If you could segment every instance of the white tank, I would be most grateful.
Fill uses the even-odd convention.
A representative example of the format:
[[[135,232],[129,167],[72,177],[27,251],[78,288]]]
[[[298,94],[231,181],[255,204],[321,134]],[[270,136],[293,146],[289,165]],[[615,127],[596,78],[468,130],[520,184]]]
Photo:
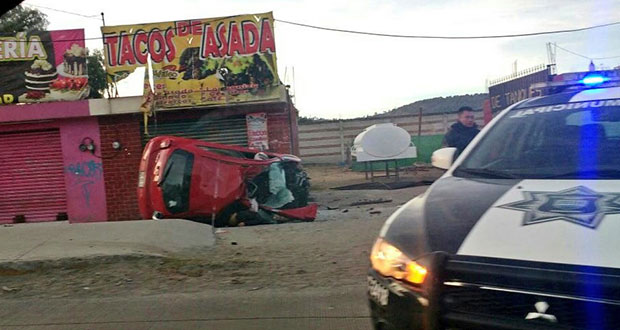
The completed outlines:
[[[355,156],[357,161],[371,161],[397,159],[408,158],[413,158],[417,157],[416,149],[411,141],[411,137],[408,132],[392,123],[385,123],[381,124],[376,124],[369,127],[355,137],[351,155]]]

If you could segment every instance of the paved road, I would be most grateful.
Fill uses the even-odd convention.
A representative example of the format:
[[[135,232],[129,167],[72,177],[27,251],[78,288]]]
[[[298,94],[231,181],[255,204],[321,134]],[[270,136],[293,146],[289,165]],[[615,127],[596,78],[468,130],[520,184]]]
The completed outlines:
[[[331,289],[317,288],[309,288],[296,292],[289,292],[274,290],[207,292],[192,295],[188,294],[170,294],[154,296],[98,299],[6,300],[0,302],[0,329],[59,329],[130,329],[134,330],[149,329],[280,329],[371,329],[363,287]]]

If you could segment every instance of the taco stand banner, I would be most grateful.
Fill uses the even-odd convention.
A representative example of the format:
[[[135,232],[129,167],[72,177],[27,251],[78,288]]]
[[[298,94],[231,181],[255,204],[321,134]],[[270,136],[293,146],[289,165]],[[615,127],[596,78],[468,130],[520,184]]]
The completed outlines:
[[[84,29],[79,29],[70,30],[22,32],[15,34],[0,34],[0,104],[23,103],[32,103],[64,100],[69,101],[86,98],[89,93],[86,58],[86,50],[84,46]]]
[[[177,107],[233,103],[274,99],[279,97],[279,82],[276,65],[276,53],[272,12],[269,13],[146,24],[102,27],[106,70],[111,81],[118,81],[126,77],[138,67],[152,67],[156,107]]]

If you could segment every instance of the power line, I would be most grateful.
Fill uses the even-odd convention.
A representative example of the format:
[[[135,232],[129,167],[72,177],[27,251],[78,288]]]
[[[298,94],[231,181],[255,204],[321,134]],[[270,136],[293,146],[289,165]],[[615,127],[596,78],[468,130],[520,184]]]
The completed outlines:
[[[453,40],[466,39],[490,39],[507,38],[524,37],[544,35],[567,33],[578,32],[606,27],[612,26],[620,24],[620,21],[579,28],[536,32],[515,34],[497,35],[462,36],[452,36],[446,35],[442,36],[438,35],[414,35],[392,34],[373,32],[351,30],[326,27],[302,23],[278,19],[273,19],[276,21],[292,25],[315,29],[327,31],[345,33],[366,35],[382,37],[401,38],[424,39],[449,39]],[[81,17],[99,20],[98,15],[85,15],[73,12],[28,3],[27,5]],[[572,53],[575,55],[589,58],[562,48],[564,50]],[[606,58],[594,58],[597,59],[608,59]],[[616,58],[615,56],[611,58]]]
[[[366,35],[382,37],[402,38],[423,39],[491,39],[506,38],[523,37],[544,35],[566,33],[577,32],[611,26],[620,24],[620,21],[610,23],[578,28],[559,30],[525,33],[516,34],[496,35],[466,36],[450,36],[446,35],[442,36],[436,35],[413,35],[391,34],[361,31],[342,29],[319,26],[277,19],[274,20],[282,23],[320,30],[345,33]]]
[[[615,56],[603,57],[590,57],[570,50],[560,46],[556,44],[554,44],[556,47],[564,51],[574,55],[577,56],[581,57],[585,59],[592,60],[604,60],[609,59],[620,58],[620,55]]]
[[[524,37],[544,35],[577,32],[618,25],[620,25],[620,21],[610,23],[578,28],[560,30],[525,33],[518,34],[496,35],[468,36],[449,36],[413,35],[387,34],[382,33],[368,32],[331,28],[312,25],[277,19],[272,19],[275,21],[293,25],[315,29],[337,32],[375,36],[383,37],[402,38],[425,39],[448,39],[452,40],[467,39],[490,39],[505,38]],[[64,42],[90,40],[100,40],[104,38],[101,36],[96,37],[73,39],[51,40],[41,40],[45,42]],[[579,54],[573,52],[564,48],[556,46],[575,55],[590,59],[589,57]],[[133,36],[138,33],[128,33],[122,35],[129,36]],[[204,24],[200,22],[195,23],[188,26],[191,26]],[[84,17],[93,18],[95,16],[89,16],[78,14],[76,14]],[[608,59],[608,56],[603,58],[591,58],[594,59]],[[609,58],[617,58],[615,56]]]
[[[85,15],[78,13],[62,10],[48,7],[44,6],[27,3],[25,3],[26,5],[38,8],[45,9],[49,10],[63,13],[82,17],[87,18],[99,20],[99,15]]]

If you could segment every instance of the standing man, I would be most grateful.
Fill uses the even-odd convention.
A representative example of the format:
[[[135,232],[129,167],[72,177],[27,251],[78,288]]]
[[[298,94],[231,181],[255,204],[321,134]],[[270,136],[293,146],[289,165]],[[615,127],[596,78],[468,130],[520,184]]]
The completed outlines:
[[[455,154],[455,158],[461,153],[479,132],[479,130],[474,120],[474,116],[473,109],[468,106],[464,106],[458,109],[458,121],[451,126],[444,138],[443,145],[447,147],[454,147],[458,149]]]

